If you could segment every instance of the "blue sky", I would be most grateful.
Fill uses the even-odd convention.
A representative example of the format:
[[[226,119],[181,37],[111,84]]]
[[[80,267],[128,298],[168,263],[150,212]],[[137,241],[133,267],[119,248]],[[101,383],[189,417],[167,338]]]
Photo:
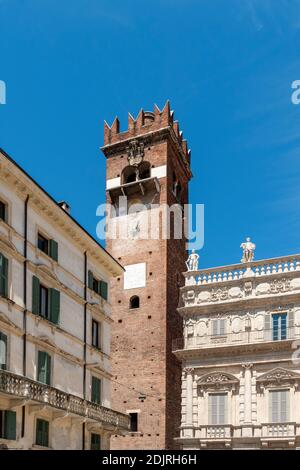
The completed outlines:
[[[0,107],[0,145],[58,200],[66,199],[72,207],[72,214],[95,236],[97,205],[105,199],[105,160],[99,150],[103,142],[103,119],[111,123],[116,114],[120,117],[122,129],[126,128],[128,110],[135,116],[141,107],[152,110],[154,102],[161,108],[168,98],[192,150],[192,168],[194,176],[190,190],[191,203],[205,203],[205,245],[200,254],[202,267],[238,262],[240,258],[239,244],[249,235],[257,243],[256,258],[264,258],[300,252],[300,107],[291,103],[291,83],[300,78],[300,0],[154,0],[150,2],[133,0],[0,0],[0,78],[7,84],[7,104]]]

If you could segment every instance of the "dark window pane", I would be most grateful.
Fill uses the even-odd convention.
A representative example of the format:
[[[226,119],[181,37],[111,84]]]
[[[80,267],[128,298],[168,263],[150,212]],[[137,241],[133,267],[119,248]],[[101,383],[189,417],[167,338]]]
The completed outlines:
[[[101,436],[97,434],[92,433],[91,436],[91,450],[101,450]]]
[[[7,336],[4,334],[0,332],[0,369],[5,370],[7,367]]]
[[[49,445],[49,422],[41,419],[37,419],[36,426],[36,444],[44,447],[48,447]]]
[[[92,386],[91,401],[96,404],[100,405],[101,403],[101,380],[95,377],[92,377]]]
[[[4,438],[4,422],[5,424],[4,414],[5,412],[4,411],[0,411],[0,438]]]
[[[4,410],[6,411],[0,411],[0,438],[4,439],[15,440],[16,438],[16,412],[8,410]]]
[[[51,356],[47,353],[43,351],[38,351],[38,361],[37,380],[40,382],[45,384],[50,385],[51,371]]]
[[[130,428],[131,432],[137,432],[138,430],[138,413],[130,413]]]
[[[97,293],[99,293],[100,288],[99,287],[99,281],[97,279],[93,278],[93,290]]]
[[[93,320],[92,321],[92,344],[94,347],[99,348],[99,324],[97,321]]]
[[[0,203],[0,219],[3,219],[1,220],[6,221],[6,206],[1,200]]]
[[[49,250],[49,241],[44,237],[40,234],[38,234],[38,248],[45,253],[48,254]]]
[[[48,289],[43,286],[40,286],[40,313],[42,317],[48,318]]]

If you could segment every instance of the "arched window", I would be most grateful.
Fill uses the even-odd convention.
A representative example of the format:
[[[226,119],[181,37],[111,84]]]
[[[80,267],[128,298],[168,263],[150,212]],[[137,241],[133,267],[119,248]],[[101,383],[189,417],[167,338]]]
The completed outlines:
[[[149,178],[151,173],[150,163],[145,161],[137,168],[133,166],[129,166],[125,167],[122,173],[122,184],[132,183],[133,182],[137,181],[137,179],[141,180]]]
[[[126,167],[125,167],[122,173],[122,184],[125,184],[130,183],[136,181],[136,168],[132,166],[128,166]]]
[[[140,307],[140,300],[138,296],[134,296],[130,298],[130,309],[135,309]]]
[[[145,179],[150,178],[150,163],[145,161],[139,167],[139,179],[141,180]]]

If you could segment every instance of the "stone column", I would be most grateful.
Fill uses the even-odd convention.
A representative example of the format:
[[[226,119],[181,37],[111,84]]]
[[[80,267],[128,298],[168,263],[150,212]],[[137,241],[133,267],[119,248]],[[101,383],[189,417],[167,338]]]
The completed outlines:
[[[186,378],[186,424],[189,425],[193,425],[193,375],[194,369],[192,368],[185,368]]]
[[[185,421],[181,427],[181,437],[190,439],[194,437],[193,414],[193,384],[194,376],[193,378],[194,369],[190,367],[185,367],[184,372],[186,380],[186,393],[185,410],[186,408]]]
[[[244,369],[245,369],[244,376],[244,423],[247,424],[251,424],[252,422],[252,376],[251,369],[253,365],[253,364],[248,363],[243,365]]]

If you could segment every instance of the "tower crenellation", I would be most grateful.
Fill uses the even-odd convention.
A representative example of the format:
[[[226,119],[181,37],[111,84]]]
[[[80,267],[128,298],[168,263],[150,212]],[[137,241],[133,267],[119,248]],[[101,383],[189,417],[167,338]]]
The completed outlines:
[[[174,119],[174,113],[170,108],[169,99],[161,111],[156,104],[153,111],[145,111],[141,109],[136,118],[133,117],[131,113],[128,113],[128,128],[124,131],[120,131],[120,121],[116,116],[111,126],[105,121],[104,124],[104,145],[103,150],[106,155],[105,147],[118,143],[124,142],[132,138],[146,136],[159,131],[168,130],[176,141],[182,152],[184,157],[189,164],[190,162],[191,151],[188,148],[187,140],[183,138],[183,134],[180,129],[179,122]]]

